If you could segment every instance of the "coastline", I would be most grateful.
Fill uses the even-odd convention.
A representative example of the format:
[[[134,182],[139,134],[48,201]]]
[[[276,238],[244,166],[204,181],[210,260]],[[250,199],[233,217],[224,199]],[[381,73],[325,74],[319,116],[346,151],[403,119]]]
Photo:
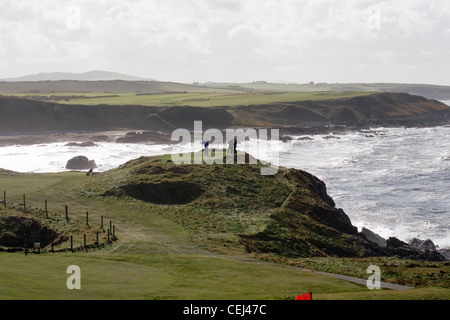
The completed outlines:
[[[0,147],[16,145],[36,145],[52,143],[67,143],[74,142],[78,143],[89,142],[98,142],[121,143],[150,145],[167,144],[176,144],[179,142],[172,142],[170,138],[173,131],[169,129],[159,131],[153,130],[119,129],[121,130],[77,131],[70,132],[66,131],[40,132],[10,132],[0,133]],[[450,107],[449,109],[435,113],[414,115],[416,116],[396,117],[382,120],[378,119],[366,119],[355,121],[329,121],[306,123],[295,126],[263,126],[255,128],[279,129],[281,141],[288,142],[292,136],[323,135],[339,135],[351,132],[361,132],[375,128],[420,128],[441,127],[450,125]],[[206,127],[203,129],[210,129]]]
[[[346,119],[318,121],[301,121],[295,125],[278,125],[274,123],[252,126],[244,123],[240,126],[229,122],[226,128],[205,124],[204,130],[216,128],[224,133],[227,128],[241,128],[245,130],[250,128],[259,129],[279,129],[279,137],[306,135],[333,134],[342,134],[383,127],[388,128],[422,128],[446,126],[450,126],[450,101],[435,101],[448,106],[448,109],[430,112],[426,112],[403,116],[385,116],[378,118]],[[92,127],[88,130],[72,130],[68,129],[52,130],[27,131],[22,128],[15,130],[5,130],[0,127],[0,147],[14,145],[28,145],[58,142],[113,142],[159,144],[174,144],[170,137],[176,126],[167,126],[151,129],[144,127],[138,128],[128,128],[104,129]],[[218,120],[210,124],[219,124]]]
[[[111,141],[108,142],[113,142],[114,139],[118,137],[122,137],[126,135],[127,131],[110,131],[106,132],[102,132],[102,134],[96,133],[69,134],[68,135],[64,134],[60,134],[60,135],[53,134],[51,135],[52,139],[59,139],[62,135],[66,141],[57,141],[60,142],[71,142],[76,141],[81,142],[80,137],[86,138],[90,138],[98,136],[109,137],[107,138]],[[445,247],[443,247],[439,249],[441,249],[446,250],[447,254],[447,260],[450,255],[450,246],[449,248]],[[44,136],[40,137],[40,138],[49,140],[48,137],[44,135]],[[165,154],[163,153],[165,152],[161,151],[160,155]],[[393,235],[397,237],[398,235],[394,233]],[[288,166],[282,165],[284,166],[288,168],[290,167]],[[82,148],[77,149],[81,151]],[[144,142],[144,146],[146,145]],[[68,170],[63,170],[66,171]]]
[[[46,133],[28,133],[18,132],[0,133],[0,147],[16,145],[33,145],[63,142],[76,142],[80,143],[87,142],[109,142],[139,144],[178,144],[170,139],[172,131],[138,130],[125,129],[123,130],[84,132],[63,132],[65,131]],[[406,126],[401,122],[397,125],[391,125],[378,121],[373,121],[365,123],[345,125],[343,124],[314,124],[307,126],[262,128],[258,127],[254,128],[242,128],[244,131],[248,129],[268,129],[269,139],[271,129],[275,129],[279,130],[279,136],[281,141],[288,141],[293,136],[322,135],[339,135],[356,132],[364,132],[373,130],[377,128],[402,128],[407,129],[422,128],[445,127],[450,126],[450,119],[444,119],[440,122],[424,125],[418,125]],[[220,130],[223,134],[225,137],[225,130]]]

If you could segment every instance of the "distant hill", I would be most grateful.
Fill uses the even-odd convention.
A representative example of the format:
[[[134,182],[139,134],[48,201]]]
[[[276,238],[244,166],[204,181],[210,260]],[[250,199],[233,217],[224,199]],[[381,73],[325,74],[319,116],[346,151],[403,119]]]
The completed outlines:
[[[87,81],[109,81],[114,80],[137,81],[153,81],[153,79],[142,78],[114,72],[97,70],[81,73],[54,72],[50,73],[42,73],[27,75],[21,77],[15,78],[10,78],[0,79],[0,81],[15,82],[42,81],[57,81],[64,80]]]
[[[164,93],[209,91],[213,93],[214,89],[178,83],[153,81],[137,81],[115,80],[84,81],[78,80],[62,80],[52,81],[49,80],[45,81],[21,81],[16,82],[0,81],[0,93],[61,93],[97,92],[114,93]]]
[[[422,96],[429,99],[444,100],[450,100],[450,86],[422,84],[382,83],[341,83],[329,84],[325,83],[297,84],[287,84],[262,82],[244,83],[216,83],[210,82],[203,84],[198,83],[190,84],[171,82],[164,82],[131,76],[113,72],[99,71],[91,71],[84,73],[42,73],[15,78],[0,79],[0,93],[63,93],[96,92],[119,93],[163,93],[196,92],[222,92],[245,93],[293,93],[298,92],[302,93],[309,92],[360,92],[364,93],[383,92],[408,93],[408,94]]]
[[[271,92],[308,92],[331,91],[375,92],[385,92],[408,93],[413,95],[417,95],[425,97],[429,99],[444,100],[450,100],[450,86],[423,84],[389,83],[321,83],[299,84],[288,84],[261,82],[254,82],[252,83],[208,83],[207,87],[220,89],[231,89],[240,91]]]

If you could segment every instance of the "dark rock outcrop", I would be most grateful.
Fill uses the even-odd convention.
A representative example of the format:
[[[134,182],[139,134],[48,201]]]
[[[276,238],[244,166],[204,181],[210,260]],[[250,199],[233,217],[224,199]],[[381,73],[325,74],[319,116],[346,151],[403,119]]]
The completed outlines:
[[[381,247],[385,248],[387,245],[386,239],[383,238],[377,234],[368,229],[364,227],[363,227],[361,231],[361,232],[367,239],[367,240],[380,246]]]
[[[68,161],[65,167],[66,169],[75,170],[85,170],[94,168],[98,168],[94,160],[89,160],[87,157],[83,156],[78,156],[73,158]]]
[[[69,146],[82,147],[93,147],[97,146],[94,142],[90,141],[88,141],[80,143],[72,142],[65,144],[65,146]]]
[[[450,249],[439,249],[439,251],[438,251],[446,260],[450,261]]]
[[[121,137],[116,140],[116,143],[158,143],[162,142],[166,143],[166,142],[170,141],[170,136],[166,133],[159,132],[155,131],[144,131],[142,132],[128,132],[125,136]]]
[[[429,250],[432,251],[436,251],[436,247],[434,243],[429,239],[423,240],[421,240],[417,238],[412,238],[414,239],[410,240],[408,244],[413,247],[423,251]]]
[[[434,261],[444,261],[447,259],[436,250],[427,250],[429,249],[422,250],[408,244],[394,237],[390,237],[387,241],[387,250],[389,255],[402,257],[403,258],[419,260]]]

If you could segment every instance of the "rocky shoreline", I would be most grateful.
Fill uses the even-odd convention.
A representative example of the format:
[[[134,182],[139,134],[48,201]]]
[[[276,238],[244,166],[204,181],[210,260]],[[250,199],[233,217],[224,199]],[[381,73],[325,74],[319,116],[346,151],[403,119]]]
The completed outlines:
[[[395,237],[390,237],[385,239],[366,228],[362,228],[361,233],[366,239],[384,249],[389,256],[395,256],[408,259],[431,261],[450,261],[450,248],[440,248],[434,244],[432,240],[428,239],[423,240],[415,238],[411,239],[408,243],[402,241]]]
[[[54,132],[37,134],[11,133],[0,136],[0,147],[15,145],[31,145],[51,143],[62,143],[79,147],[95,147],[95,143],[102,142],[135,144],[139,143],[150,144],[172,144],[176,142],[171,141],[172,130],[159,131],[145,130],[127,130],[121,131],[75,132]],[[388,127],[402,127],[406,128],[446,126],[450,126],[450,109],[441,112],[407,117],[400,117],[382,120],[361,120],[350,122],[324,122],[306,123],[302,125],[277,127],[280,131],[280,140],[286,142],[290,140],[292,136],[305,136],[304,139],[308,139],[307,135],[334,135],[339,139],[338,135],[357,131],[370,133],[371,128]],[[375,243],[382,248],[388,256],[398,256],[404,258],[438,261],[450,260],[450,249],[437,248],[429,239],[424,240],[414,239],[407,243],[393,237],[376,241],[369,239],[368,233],[361,232],[367,240]],[[332,138],[334,136],[326,136]]]
[[[0,134],[0,147],[3,147],[15,145],[29,145],[53,143],[77,144],[82,147],[89,147],[96,142],[115,142],[120,137],[126,135],[127,131],[124,132],[120,131],[100,131],[98,132],[82,132],[78,133],[74,132],[63,132],[41,133],[36,134],[34,133],[27,134],[19,133],[14,133],[14,132],[3,135]]]
[[[73,132],[42,133],[36,134],[11,133],[4,135],[0,135],[0,147],[16,145],[29,145],[64,142],[69,146],[92,147],[97,142],[129,143],[160,144],[171,144],[178,143],[171,140],[172,131],[141,130],[137,131],[126,130],[128,131],[113,131],[83,132],[79,133]],[[326,135],[339,135],[354,132],[370,132],[374,128],[424,128],[450,125],[450,110],[446,113],[442,113],[442,116],[435,119],[436,115],[425,117],[420,117],[421,120],[417,119],[392,120],[387,122],[377,120],[343,124],[339,123],[314,123],[302,126],[290,127],[278,127],[268,128],[268,137],[270,140],[270,129],[279,129],[280,140],[284,142],[291,140],[291,136]],[[222,130],[223,135],[225,136],[225,130]],[[246,130],[249,128],[241,128]]]

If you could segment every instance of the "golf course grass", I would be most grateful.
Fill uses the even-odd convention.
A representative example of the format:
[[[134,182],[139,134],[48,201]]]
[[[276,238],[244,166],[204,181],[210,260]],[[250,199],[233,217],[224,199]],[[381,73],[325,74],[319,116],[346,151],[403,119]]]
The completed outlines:
[[[83,172],[71,172],[40,174],[20,174],[0,171],[0,191],[7,191],[7,207],[0,206],[0,216],[14,215],[39,215],[41,220],[50,219],[56,228],[63,229],[67,223],[79,232],[74,234],[74,252],[67,250],[70,243],[66,242],[56,246],[54,254],[46,247],[38,254],[18,252],[0,252],[0,299],[101,299],[116,300],[137,299],[180,300],[292,300],[299,294],[312,291],[316,300],[335,299],[366,300],[387,299],[450,299],[450,288],[441,285],[423,286],[409,290],[369,290],[366,286],[312,272],[301,270],[292,264],[259,260],[247,254],[224,254],[207,250],[194,241],[192,232],[174,219],[170,219],[171,205],[148,205],[142,201],[110,197],[100,197],[92,191],[93,179],[109,173],[103,173],[90,178]],[[100,230],[100,216],[104,217],[104,230],[108,227],[110,222],[114,224],[117,239],[105,244],[105,231],[101,233],[102,246],[83,249],[83,232],[89,229]],[[67,268],[72,265],[79,265],[81,273],[81,290],[69,290],[67,286],[68,277]],[[322,262],[318,260],[308,265],[319,270],[321,265],[339,265],[343,262],[333,258],[323,258]],[[78,224],[84,225],[85,213],[89,211],[89,226],[77,229]],[[27,213],[21,212],[22,195],[26,195]],[[47,200],[49,219],[43,216],[44,200]],[[69,223],[64,218],[64,207],[69,206]],[[443,263],[438,266],[444,273],[450,268]],[[378,260],[366,259],[367,267]],[[87,242],[91,244],[95,241],[92,233]],[[126,174],[125,170],[119,172]]]

